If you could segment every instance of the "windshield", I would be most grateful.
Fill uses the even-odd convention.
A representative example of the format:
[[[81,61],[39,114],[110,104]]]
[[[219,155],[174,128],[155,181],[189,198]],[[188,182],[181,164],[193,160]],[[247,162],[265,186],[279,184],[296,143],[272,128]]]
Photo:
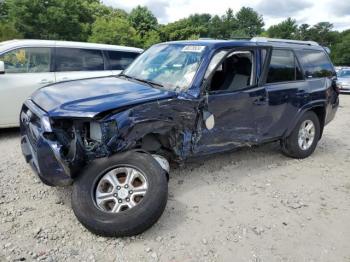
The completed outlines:
[[[147,81],[169,91],[186,91],[190,86],[203,56],[205,47],[196,45],[163,44],[154,46],[149,49],[141,55],[121,74],[139,80]]]
[[[350,77],[350,70],[340,70],[338,73],[338,77]]]

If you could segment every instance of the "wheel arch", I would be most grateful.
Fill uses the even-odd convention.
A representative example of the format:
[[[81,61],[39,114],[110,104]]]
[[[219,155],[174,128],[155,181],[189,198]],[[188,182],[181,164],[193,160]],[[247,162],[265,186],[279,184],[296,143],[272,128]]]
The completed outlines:
[[[325,124],[325,122],[326,110],[324,106],[318,106],[314,107],[307,111],[310,111],[314,112],[317,116],[319,120],[320,126],[320,140],[322,137]]]
[[[326,105],[325,101],[321,100],[323,101],[315,101],[311,103],[307,104],[299,110],[296,116],[287,129],[283,137],[284,138],[288,137],[292,132],[296,125],[300,119],[305,113],[310,111],[314,112],[317,116],[319,120],[321,129],[320,132],[320,140],[322,136],[325,123],[326,111]]]

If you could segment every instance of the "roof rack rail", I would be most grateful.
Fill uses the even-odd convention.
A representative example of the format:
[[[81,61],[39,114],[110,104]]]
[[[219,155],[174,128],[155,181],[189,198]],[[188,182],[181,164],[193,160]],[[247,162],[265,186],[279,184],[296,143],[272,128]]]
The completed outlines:
[[[215,38],[205,37],[202,37],[198,38],[198,40],[217,40]]]
[[[319,44],[317,42],[313,41],[304,41],[298,40],[280,39],[275,38],[259,37],[255,37],[251,39],[251,41],[256,42],[273,42],[284,43],[295,44],[304,45],[315,46],[319,46]]]
[[[248,37],[232,37],[230,38],[225,40],[249,40],[252,38]]]

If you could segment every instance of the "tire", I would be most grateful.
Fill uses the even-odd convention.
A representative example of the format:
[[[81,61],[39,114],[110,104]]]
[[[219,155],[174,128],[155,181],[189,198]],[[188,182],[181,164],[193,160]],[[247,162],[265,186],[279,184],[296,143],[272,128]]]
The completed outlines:
[[[142,233],[153,225],[160,217],[165,209],[168,193],[168,185],[166,176],[164,171],[152,156],[146,153],[129,152],[114,155],[108,158],[98,159],[88,166],[73,185],[72,200],[72,206],[74,213],[79,221],[90,231],[95,234],[103,236],[114,237],[132,236]],[[105,211],[100,208],[95,200],[96,187],[106,173],[116,168],[121,168],[126,166],[141,172],[146,179],[148,188],[142,200],[135,206],[127,210],[115,213]]]
[[[314,151],[320,138],[320,122],[317,115],[311,111],[307,111],[301,118],[297,123],[292,132],[287,138],[281,140],[281,145],[282,151],[285,155],[293,158],[302,159],[307,157],[311,155]],[[306,149],[302,149],[298,142],[299,136],[299,131],[302,125],[306,121],[311,121],[314,126],[314,138],[312,144]]]

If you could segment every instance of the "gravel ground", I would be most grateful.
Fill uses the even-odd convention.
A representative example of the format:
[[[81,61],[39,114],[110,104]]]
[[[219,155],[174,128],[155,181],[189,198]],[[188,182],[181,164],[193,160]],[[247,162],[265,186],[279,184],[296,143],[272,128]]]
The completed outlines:
[[[24,161],[20,151],[18,130],[2,130],[0,134],[0,261],[175,261],[298,261],[350,261],[350,136],[350,96],[341,96],[341,105],[335,120],[327,127],[315,153],[307,159],[296,160],[285,157],[280,152],[278,142],[256,148],[245,148],[233,153],[219,155],[172,171],[169,186],[169,199],[167,207],[159,222],[148,231],[137,237],[119,239],[98,237],[90,233],[77,222],[71,209],[70,198],[71,188],[51,188],[42,184]]]

